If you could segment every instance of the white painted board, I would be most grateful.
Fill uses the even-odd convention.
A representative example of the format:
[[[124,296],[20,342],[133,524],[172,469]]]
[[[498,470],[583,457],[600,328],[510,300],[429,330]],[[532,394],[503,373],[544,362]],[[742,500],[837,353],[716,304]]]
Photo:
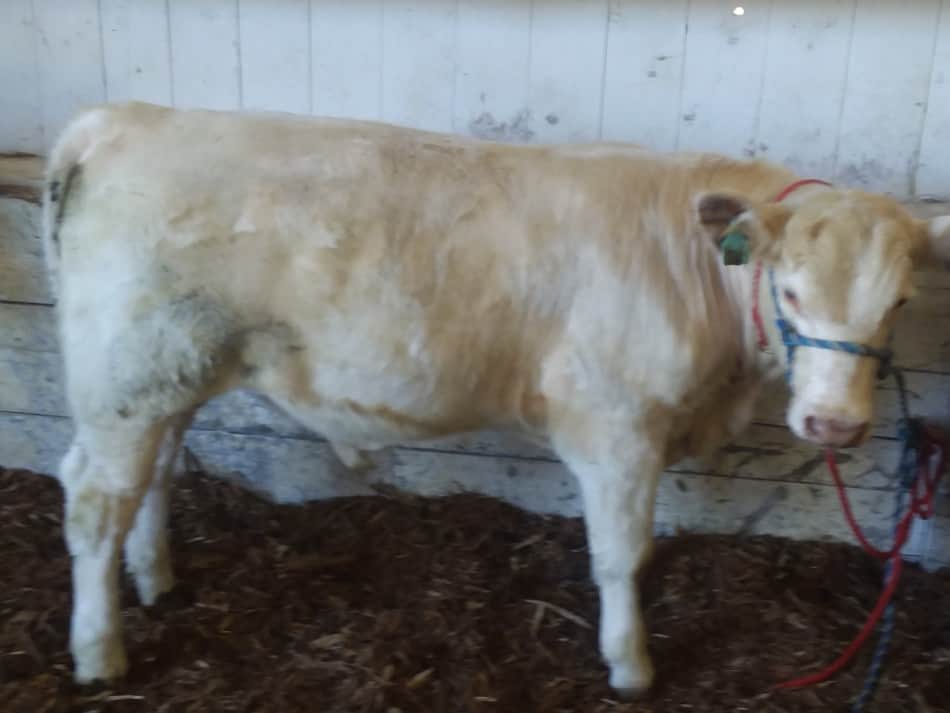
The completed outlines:
[[[531,127],[538,142],[592,141],[599,138],[602,114],[602,89],[608,12],[606,0],[561,0],[555,3],[535,2],[533,6],[529,92],[529,103],[532,118]]]
[[[605,140],[634,142],[657,150],[671,150],[675,147],[680,119],[680,106],[684,77],[684,59],[687,28],[687,0],[616,0],[610,4],[605,66],[602,135]]]
[[[426,0],[388,0],[383,3],[382,36],[383,74],[381,112],[384,120],[431,130],[450,131],[452,127],[455,84],[456,3],[436,3]]]
[[[919,0],[911,6],[886,0],[861,0],[856,10],[845,98],[843,107],[835,174],[838,181],[849,186],[869,188],[898,195],[908,194],[912,190],[913,169],[919,149],[925,109],[928,97],[939,6],[939,0]]]
[[[0,112],[0,152],[39,152],[43,150],[43,117],[38,59],[38,34],[31,0],[4,0],[0,5],[0,85],[4,98]]]
[[[950,199],[950,0],[942,0],[927,104],[914,192],[922,197],[930,197],[940,199]]]
[[[308,113],[311,109],[310,0],[281,0],[265,3],[258,0],[239,0],[238,4],[242,93],[243,105],[246,109]]]
[[[82,108],[105,101],[105,75],[102,54],[102,41],[97,0],[72,0],[66,3],[59,0],[33,0],[38,54],[39,81],[41,89],[41,112],[45,143],[48,148],[72,116]]]
[[[849,56],[856,0],[804,0],[796,3],[774,2],[769,26],[767,56],[755,149],[757,154],[790,167],[800,174],[829,180],[833,177],[839,125],[846,87]]]
[[[745,15],[737,16],[732,13],[737,3],[732,0],[710,0],[691,4],[685,52],[685,68],[678,139],[678,148],[685,150],[717,151],[733,156],[753,156],[757,149],[756,139],[767,55],[768,30],[772,2],[745,4]]]
[[[491,140],[522,142],[531,140],[535,133],[530,129],[531,117],[527,96],[531,45],[532,0],[460,0],[458,7],[458,31],[456,53],[455,102],[453,112],[453,131]]]
[[[349,117],[360,119],[379,119],[381,115],[383,68],[382,20],[383,0],[311,0],[312,112],[321,115]]]
[[[112,101],[139,100],[169,105],[172,101],[171,51],[168,17],[164,3],[158,3],[153,0],[100,0],[102,34],[107,100]]]
[[[173,99],[175,106],[185,108],[236,109],[242,107],[241,92],[237,0],[168,0],[172,59]]]

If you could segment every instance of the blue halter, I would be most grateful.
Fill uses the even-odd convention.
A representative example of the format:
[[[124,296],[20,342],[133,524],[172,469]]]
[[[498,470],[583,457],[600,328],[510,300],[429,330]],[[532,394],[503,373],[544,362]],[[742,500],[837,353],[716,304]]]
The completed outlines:
[[[889,348],[876,348],[854,342],[831,340],[810,337],[800,334],[784,316],[777,293],[774,275],[774,270],[769,268],[770,289],[775,310],[775,322],[787,351],[786,381],[791,385],[793,360],[795,349],[799,347],[817,348],[843,352],[857,356],[875,358],[880,362],[878,373],[879,378],[885,378],[892,370],[893,351]]]

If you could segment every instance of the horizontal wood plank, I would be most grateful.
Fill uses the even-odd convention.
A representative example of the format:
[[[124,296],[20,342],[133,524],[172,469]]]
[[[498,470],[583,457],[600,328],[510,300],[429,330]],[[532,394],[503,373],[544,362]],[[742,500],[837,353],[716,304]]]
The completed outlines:
[[[33,204],[23,200],[0,198],[0,300],[40,303],[50,303],[51,299],[40,237],[40,210]]]
[[[374,493],[379,485],[393,486],[404,491],[432,497],[462,492],[480,493],[535,512],[579,516],[583,509],[574,479],[562,464],[550,461],[468,455],[398,447],[374,456],[375,469],[363,474],[346,473],[323,442],[192,429],[186,436],[186,445],[203,469],[284,503]],[[726,477],[716,472],[682,472],[669,472],[662,478],[657,498],[656,532],[670,535],[679,531],[777,535],[791,537],[853,541],[840,513],[834,488],[826,484],[752,479],[742,476]],[[0,414],[0,464],[52,474],[68,442],[70,431],[68,420],[50,417]],[[858,487],[850,489],[851,504],[870,538],[880,542],[888,541],[893,497],[891,491]],[[909,556],[940,564],[950,536],[945,521],[917,528],[907,551]],[[853,460],[842,465],[852,478],[860,464]]]
[[[754,426],[709,462],[686,460],[670,468],[668,472],[685,476],[706,475],[789,485],[831,486],[833,482],[828,473],[820,450],[796,439],[787,430],[763,426]],[[384,465],[391,452],[402,451],[483,458],[488,462],[499,459],[518,465],[505,471],[516,472],[521,468],[532,469],[538,464],[561,462],[550,450],[537,446],[530,446],[513,435],[487,431],[436,440],[409,442],[369,454],[373,461]],[[71,424],[68,418],[29,414],[0,413],[0,426],[6,423],[10,434],[0,441],[0,466],[29,468],[50,471],[64,451]],[[895,444],[887,439],[873,438],[860,449],[839,453],[837,457],[843,479],[849,489],[881,492],[891,490],[895,483],[893,474],[897,456]],[[296,438],[257,430],[248,432],[223,431],[197,423],[189,430],[190,436],[206,443],[235,436],[235,443],[284,443],[289,452],[328,452],[326,441],[312,431]],[[255,460],[245,454],[221,451],[213,460],[229,463],[237,470],[268,480]],[[33,446],[17,445],[17,430],[23,432],[27,445],[35,438],[49,441]],[[286,483],[294,483],[296,476],[288,475]],[[327,455],[327,462],[337,463],[333,456]]]
[[[48,305],[9,303],[0,302],[0,348],[37,352],[58,353],[58,348],[54,308]]]

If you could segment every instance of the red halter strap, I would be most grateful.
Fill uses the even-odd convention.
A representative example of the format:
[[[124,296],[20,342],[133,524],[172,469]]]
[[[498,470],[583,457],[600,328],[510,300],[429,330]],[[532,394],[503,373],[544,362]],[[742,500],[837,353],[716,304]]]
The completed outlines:
[[[757,262],[754,269],[753,280],[753,292],[752,317],[757,337],[757,344],[760,351],[765,351],[768,346],[768,340],[759,305],[759,292],[761,280],[762,268],[761,262]],[[774,197],[773,202],[779,203],[800,188],[809,185],[823,185],[829,187],[833,185],[825,180],[809,178],[799,180],[788,185]]]
[[[794,182],[783,189],[772,201],[778,203],[800,188],[806,185],[822,185],[830,187],[833,185],[826,181],[819,179],[804,179]]]
[[[759,294],[762,270],[762,262],[756,262],[753,277],[753,288],[752,317],[757,337],[757,344],[760,351],[765,351],[768,347],[768,340],[759,305]]]

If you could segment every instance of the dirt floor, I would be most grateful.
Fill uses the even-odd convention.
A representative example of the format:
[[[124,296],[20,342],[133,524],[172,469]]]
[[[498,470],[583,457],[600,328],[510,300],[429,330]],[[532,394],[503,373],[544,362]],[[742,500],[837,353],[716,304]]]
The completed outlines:
[[[173,536],[179,587],[153,609],[140,608],[126,586],[124,617],[132,669],[126,681],[109,688],[73,686],[66,644],[69,604],[69,568],[61,531],[62,496],[57,482],[28,473],[0,472],[0,712],[204,713],[208,711],[424,713],[428,712],[597,713],[741,711],[841,711],[861,685],[870,651],[830,683],[802,691],[769,693],[771,684],[815,669],[835,657],[859,627],[880,590],[880,568],[853,547],[777,539],[683,536],[662,541],[643,583],[646,616],[659,675],[653,694],[638,703],[621,703],[612,695],[596,651],[597,600],[589,578],[584,534],[580,521],[530,516],[497,502],[469,495],[429,501],[395,495],[297,506],[274,506],[228,484],[193,475],[179,481],[174,496]],[[928,575],[910,566],[902,586],[895,644],[871,712],[950,711],[950,571]]]

